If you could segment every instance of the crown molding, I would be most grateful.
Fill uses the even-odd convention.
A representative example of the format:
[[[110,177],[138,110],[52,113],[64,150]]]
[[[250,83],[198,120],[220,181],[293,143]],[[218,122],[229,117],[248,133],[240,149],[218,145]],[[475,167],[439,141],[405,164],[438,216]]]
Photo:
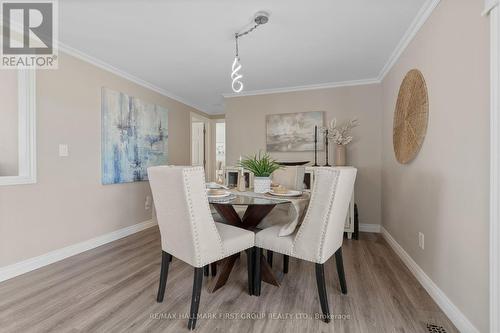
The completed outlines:
[[[220,113],[216,113],[210,114],[210,119],[213,120],[225,119],[225,113],[224,113],[218,112]]]
[[[89,55],[66,44],[61,42],[60,40],[55,40],[56,44],[57,50],[98,67],[139,85],[181,103],[191,107],[205,114],[210,115],[214,113],[209,112],[200,106],[161,88],[155,85],[129,73],[114,66],[99,59]],[[12,30],[16,31],[18,33],[22,34],[23,30],[21,25],[16,22],[12,22],[10,26]]]
[[[240,93],[226,93],[221,95],[225,98],[229,98],[247,96],[262,95],[269,94],[284,93],[301,91],[314,90],[333,88],[355,86],[363,85],[376,84],[381,82],[376,78],[371,79],[355,80],[349,81],[333,82],[318,84],[277,88],[258,90],[249,91],[245,91]]]
[[[373,78],[356,80],[297,86],[247,91],[239,93],[223,93],[222,97],[227,98],[271,94],[323,89],[365,85],[381,83],[387,74],[392,68],[406,48],[410,43],[438,5],[441,0],[428,0],[421,8],[384,66],[377,77]],[[69,46],[59,41],[59,50],[68,54],[128,80],[146,88],[191,107],[209,116],[216,116],[224,113],[218,113],[210,112],[198,105],[176,95],[151,83],[137,77],[107,63]]]
[[[385,77],[395,64],[410,43],[430,16],[434,10],[440,2],[440,0],[427,0],[425,4],[421,8],[407,30],[384,66],[380,72],[380,73],[377,79],[381,83]]]
[[[210,115],[212,114],[200,106],[155,85],[129,73],[85,53],[59,41],[58,44],[58,50],[74,57],[91,64],[99,68],[103,69],[127,80],[137,84],[143,87],[158,93],[164,96],[186,105],[191,107],[205,114]]]
[[[485,1],[485,6],[483,11],[481,14],[482,16],[486,16],[490,14],[491,11],[500,4],[500,1],[498,0],[489,0]]]
[[[320,89],[333,88],[381,83],[387,74],[392,68],[410,43],[430,16],[441,0],[427,0],[421,8],[405,33],[399,42],[377,77],[377,78],[366,79],[319,84],[268,89],[261,90],[245,91],[237,94],[235,93],[222,94],[224,98],[228,98],[259,95],[281,93]]]

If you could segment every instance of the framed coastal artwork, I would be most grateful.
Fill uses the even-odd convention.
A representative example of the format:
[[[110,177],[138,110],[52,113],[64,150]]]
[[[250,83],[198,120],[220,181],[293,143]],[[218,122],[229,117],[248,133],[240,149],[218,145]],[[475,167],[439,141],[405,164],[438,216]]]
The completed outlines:
[[[147,168],[151,166],[168,164],[168,110],[162,107],[123,93],[106,88],[102,88],[102,103],[101,107],[102,125],[101,143],[102,175],[102,184],[108,184],[127,183],[147,180]]]
[[[324,111],[316,111],[312,112],[306,112],[266,115],[266,143],[267,151],[274,152],[305,151],[314,151],[315,125],[318,129],[318,140],[317,144],[318,150],[322,150],[324,145],[324,140],[321,140],[319,134],[319,128],[324,125]]]

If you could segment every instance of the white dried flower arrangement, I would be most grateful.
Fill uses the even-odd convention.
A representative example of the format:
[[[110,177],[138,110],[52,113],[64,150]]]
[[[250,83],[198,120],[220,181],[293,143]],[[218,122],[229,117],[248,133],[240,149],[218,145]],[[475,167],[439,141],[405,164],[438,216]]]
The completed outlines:
[[[337,120],[334,118],[330,123],[328,127],[321,128],[322,132],[326,132],[328,129],[328,139],[334,143],[338,145],[346,145],[352,142],[353,138],[350,134],[350,131],[355,127],[359,126],[359,121],[355,118],[351,119],[341,126],[337,127]]]

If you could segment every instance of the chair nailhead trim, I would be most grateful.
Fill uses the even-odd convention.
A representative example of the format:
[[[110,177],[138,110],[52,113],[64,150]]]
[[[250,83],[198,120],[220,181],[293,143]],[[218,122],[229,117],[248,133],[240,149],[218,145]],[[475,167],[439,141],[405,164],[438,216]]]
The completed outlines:
[[[194,215],[191,190],[190,181],[188,175],[196,171],[196,168],[183,168],[183,174],[185,190],[186,199],[188,204],[188,208],[190,216],[190,222],[192,227],[194,240],[195,253],[196,259],[196,263],[200,263],[201,261],[199,245],[198,231],[197,228]]]
[[[335,178],[333,184],[332,182],[332,186],[331,193],[332,193],[331,198],[326,216],[326,217],[323,222],[321,236],[320,245],[318,249],[318,257],[320,262],[322,261],[323,257],[322,257],[324,242],[325,242],[327,225],[330,218],[331,213],[334,201],[335,201],[337,185],[338,185],[339,173],[340,172],[336,172],[334,176]]]
[[[186,199],[188,204],[188,208],[190,217],[190,222],[192,226],[195,250],[196,262],[197,265],[202,265],[198,267],[201,267],[208,263],[202,264],[201,251],[199,241],[199,235],[195,216],[193,206],[191,188],[191,177],[197,173],[201,176],[201,180],[203,184],[203,188],[207,187],[206,186],[204,176],[204,169],[201,167],[191,167],[183,169],[183,173],[184,183],[186,191]],[[217,261],[228,256],[225,256],[222,240],[211,215],[208,200],[205,195],[205,202],[207,213],[211,220],[211,226],[213,230],[217,235],[219,248],[221,253],[221,257]]]
[[[317,259],[318,262],[322,262],[322,257],[321,255],[324,244],[324,240],[326,236],[326,227],[330,213],[332,208],[339,176],[339,171],[332,169],[317,169],[314,173],[319,173],[328,172],[334,174],[335,179],[332,183],[332,189],[330,192],[329,202],[329,206],[325,214],[322,218],[321,224],[322,228],[321,235],[320,244],[318,248]],[[315,174],[314,181],[313,191],[311,194],[311,199],[305,216],[303,222],[299,228],[293,242],[292,247],[292,256],[297,257],[295,253],[295,246],[297,241],[302,237],[304,228],[311,223],[310,220],[310,212],[311,202],[316,199],[318,195],[318,189],[317,182],[318,178]]]
[[[207,216],[209,216],[211,227],[217,236],[221,256],[224,256],[225,254],[223,243],[220,235],[218,231],[210,209],[210,205],[208,199],[208,198],[205,194],[204,199],[205,207],[207,214]],[[202,168],[203,172],[200,174],[203,185],[203,188],[206,188],[206,182],[204,174],[204,170]]]

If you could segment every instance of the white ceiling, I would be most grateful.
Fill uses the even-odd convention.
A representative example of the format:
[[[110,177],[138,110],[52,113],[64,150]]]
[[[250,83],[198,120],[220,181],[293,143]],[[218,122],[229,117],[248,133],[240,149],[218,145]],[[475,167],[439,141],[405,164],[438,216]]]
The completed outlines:
[[[426,0],[420,0],[246,0],[154,0],[150,1],[130,0],[60,0],[60,41],[66,45],[98,59],[170,93],[208,113],[220,113],[224,112],[222,94],[231,93],[230,71],[234,53],[234,33],[248,25],[257,11],[264,10],[271,13],[270,22],[240,40],[240,54],[246,91],[313,85],[377,78],[379,74]]]

